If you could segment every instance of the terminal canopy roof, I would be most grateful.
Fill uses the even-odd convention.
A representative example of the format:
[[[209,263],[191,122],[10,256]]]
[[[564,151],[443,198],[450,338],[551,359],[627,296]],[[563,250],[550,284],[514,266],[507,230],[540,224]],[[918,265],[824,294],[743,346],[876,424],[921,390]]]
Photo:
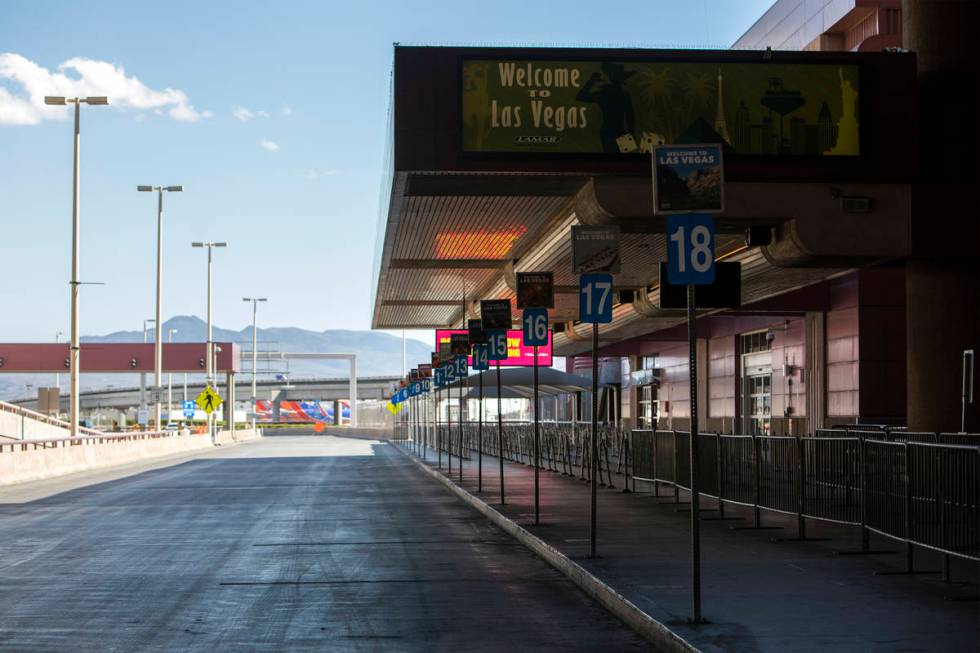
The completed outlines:
[[[664,216],[653,216],[649,148],[658,143],[723,143],[725,155],[725,211],[717,217],[716,256],[741,263],[743,305],[749,305],[828,278],[867,261],[901,255],[908,242],[896,223],[905,219],[914,152],[907,135],[914,126],[913,99],[915,60],[910,54],[866,53],[395,47],[390,145],[375,266],[373,328],[451,328],[479,315],[479,299],[514,298],[516,271],[554,271],[557,303],[551,314],[557,355],[570,355],[589,349],[588,327],[577,323],[577,277],[572,273],[570,231],[577,224],[614,224],[620,226],[622,271],[614,279],[619,293],[612,324],[602,326],[600,336],[607,344],[675,325],[683,316],[659,308],[659,265],[665,258]],[[753,225],[773,228],[775,237],[768,247],[745,247],[745,228]],[[840,195],[869,196],[875,209],[862,216],[847,215]]]

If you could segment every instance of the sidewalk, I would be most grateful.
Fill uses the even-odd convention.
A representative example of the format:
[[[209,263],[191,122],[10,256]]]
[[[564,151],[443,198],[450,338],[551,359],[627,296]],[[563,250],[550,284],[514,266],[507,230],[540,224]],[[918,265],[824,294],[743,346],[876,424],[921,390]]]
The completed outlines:
[[[690,564],[690,519],[687,492],[680,492],[681,505],[673,504],[673,490],[662,489],[658,499],[648,484],[637,483],[637,493],[623,494],[624,478],[613,475],[617,489],[598,488],[598,559],[589,559],[590,486],[588,482],[543,470],[540,474],[541,526],[533,526],[533,468],[505,462],[505,506],[499,505],[498,459],[483,456],[483,493],[477,493],[476,454],[465,463],[462,488],[577,562],[632,603],[702,651],[975,651],[980,645],[980,608],[976,601],[960,600],[977,594],[977,564],[953,559],[953,583],[944,583],[938,575],[874,575],[877,570],[901,571],[904,555],[836,555],[860,548],[859,529],[807,520],[808,537],[829,539],[825,541],[774,542],[772,538],[796,536],[795,518],[763,511],[763,525],[784,526],[782,530],[732,530],[732,526],[751,526],[751,511],[726,505],[725,516],[742,516],[744,520],[713,521],[715,500],[702,498],[702,582],[703,614],[709,623],[697,626],[686,623],[691,613]],[[916,569],[939,570],[939,556],[916,551]],[[902,544],[872,535],[872,550],[902,551]],[[435,469],[437,456],[429,449],[426,464]],[[453,479],[458,485],[458,458],[453,457]],[[445,453],[441,472],[446,473]]]

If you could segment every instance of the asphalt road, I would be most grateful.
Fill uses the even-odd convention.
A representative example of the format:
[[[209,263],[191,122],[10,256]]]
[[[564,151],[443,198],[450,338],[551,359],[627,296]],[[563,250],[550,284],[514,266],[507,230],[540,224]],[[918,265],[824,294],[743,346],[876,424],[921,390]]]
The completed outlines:
[[[111,472],[89,476],[79,488],[58,480],[0,492],[0,651],[318,651],[647,650],[646,643],[584,595],[566,579],[455,498],[387,444],[331,437],[270,437],[121,478]]]

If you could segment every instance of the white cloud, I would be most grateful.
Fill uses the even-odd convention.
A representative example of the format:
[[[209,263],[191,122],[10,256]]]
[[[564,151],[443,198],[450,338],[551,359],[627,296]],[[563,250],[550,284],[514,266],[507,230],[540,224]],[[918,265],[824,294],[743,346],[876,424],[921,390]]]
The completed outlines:
[[[165,112],[177,121],[194,122],[212,115],[209,111],[197,112],[183,91],[170,88],[155,90],[148,87],[134,76],[128,76],[123,68],[112,63],[77,57],[64,62],[53,72],[15,53],[0,53],[0,81],[9,80],[13,83],[14,92],[0,86],[0,125],[33,125],[45,120],[67,119],[69,112],[66,107],[44,106],[44,95],[79,96],[107,96],[111,106]]]
[[[310,169],[306,172],[305,177],[307,179],[313,181],[326,177],[333,176],[340,174],[340,169],[332,168],[322,170]]]
[[[282,115],[288,117],[292,115],[293,111],[291,107],[287,105],[286,105],[282,107],[281,111]]]
[[[270,117],[267,111],[261,110],[254,112],[243,106],[236,106],[232,112],[232,116],[243,123],[258,117],[266,118]]]
[[[259,146],[264,149],[270,152],[274,152],[279,150],[280,146],[276,143],[269,140],[264,139],[259,141]]]

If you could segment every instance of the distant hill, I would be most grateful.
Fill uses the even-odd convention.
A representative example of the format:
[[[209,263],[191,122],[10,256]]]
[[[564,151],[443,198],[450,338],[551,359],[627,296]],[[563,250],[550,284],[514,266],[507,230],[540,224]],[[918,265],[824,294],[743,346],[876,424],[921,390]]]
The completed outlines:
[[[402,341],[400,337],[376,331],[328,330],[319,332],[293,327],[274,327],[265,329],[260,327],[257,331],[260,351],[335,353],[353,353],[357,355],[358,377],[400,375],[402,366]],[[260,376],[287,372],[291,378],[345,376],[349,373],[347,363],[343,361],[288,361],[288,370],[285,363],[276,363],[270,368],[259,361]],[[0,399],[23,398],[37,391],[26,386],[53,385],[53,374],[26,375],[0,375]],[[206,340],[206,322],[195,316],[177,316],[164,322],[163,334],[167,337],[170,329],[175,329],[172,342],[202,342]],[[93,374],[82,376],[82,388],[103,388],[110,384],[116,387],[139,385],[139,376],[134,374]],[[251,325],[238,331],[215,326],[212,330],[214,342],[238,342],[244,350],[251,350],[252,330]],[[119,331],[101,336],[82,336],[82,342],[143,342],[143,331]],[[406,343],[408,367],[429,361],[430,345],[409,338]],[[67,389],[67,374],[61,374],[62,389]],[[152,343],[156,335],[151,328],[147,339]]]

